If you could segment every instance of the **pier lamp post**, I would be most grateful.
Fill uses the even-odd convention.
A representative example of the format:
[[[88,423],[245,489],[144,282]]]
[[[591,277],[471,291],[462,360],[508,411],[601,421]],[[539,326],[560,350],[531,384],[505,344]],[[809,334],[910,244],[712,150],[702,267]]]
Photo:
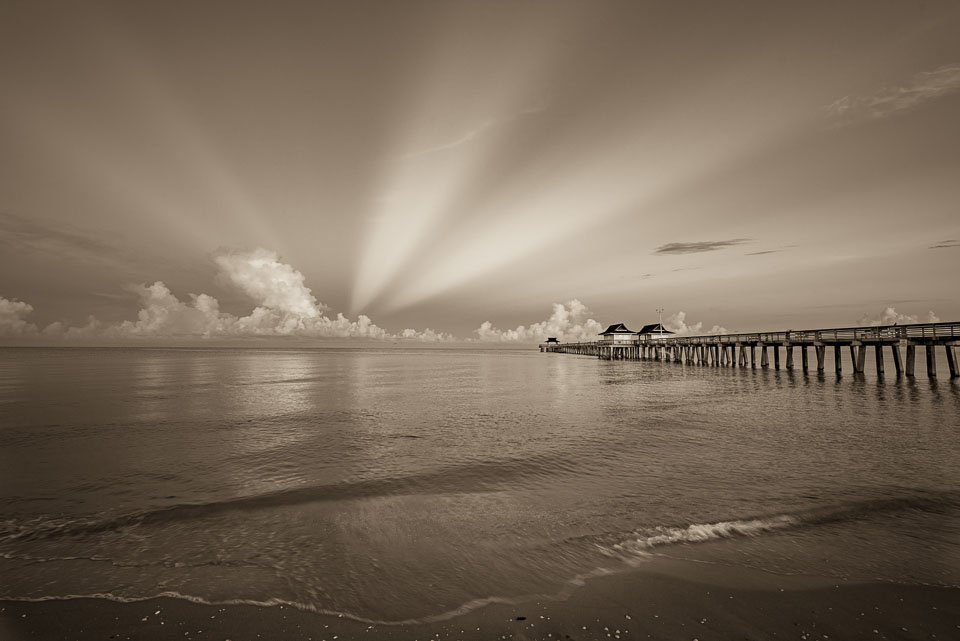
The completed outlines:
[[[662,326],[662,314],[664,310],[663,308],[657,308],[658,318],[658,327],[659,337],[662,342],[663,329]]]

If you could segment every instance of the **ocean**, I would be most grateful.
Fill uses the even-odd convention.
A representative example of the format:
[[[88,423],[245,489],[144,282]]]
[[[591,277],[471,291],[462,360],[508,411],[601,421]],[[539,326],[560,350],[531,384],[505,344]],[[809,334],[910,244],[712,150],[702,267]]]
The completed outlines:
[[[107,349],[7,348],[0,358],[0,600],[38,600],[85,596],[128,602],[163,595],[209,603],[282,604],[374,622],[439,621],[486,604],[562,595],[598,574],[642,571],[645,563],[659,557],[780,574],[941,586],[960,586],[960,383],[943,378],[858,375],[763,369],[721,368],[540,353],[535,349]]]

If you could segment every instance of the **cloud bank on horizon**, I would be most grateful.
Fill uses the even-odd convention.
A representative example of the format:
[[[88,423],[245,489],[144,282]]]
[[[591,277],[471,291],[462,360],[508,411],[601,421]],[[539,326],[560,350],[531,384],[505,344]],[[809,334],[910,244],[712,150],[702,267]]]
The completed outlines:
[[[489,342],[542,342],[548,337],[555,337],[562,342],[583,342],[594,340],[599,332],[605,328],[597,321],[588,317],[590,313],[587,307],[576,298],[565,303],[555,303],[550,317],[546,320],[525,326],[521,325],[514,329],[501,330],[493,326],[490,321],[485,321],[473,332],[478,335],[480,341]]]
[[[353,321],[339,313],[333,318],[324,315],[328,307],[318,301],[304,282],[304,276],[292,266],[282,262],[276,253],[265,249],[257,249],[250,251],[221,250],[212,256],[218,268],[217,280],[239,289],[255,303],[254,309],[243,317],[221,311],[219,301],[208,294],[190,294],[190,301],[179,300],[162,281],[131,286],[130,290],[137,294],[141,307],[135,319],[108,324],[92,316],[84,326],[69,326],[57,321],[41,329],[26,319],[34,309],[29,303],[0,297],[0,336],[117,340],[144,338],[300,337],[311,338],[356,338],[378,340],[408,340],[433,342],[454,340],[452,335],[430,329],[407,329],[392,335],[363,314]]]
[[[128,287],[139,297],[140,308],[136,320],[104,322],[91,315],[84,326],[69,326],[58,320],[41,329],[27,318],[35,309],[27,302],[0,296],[0,337],[114,341],[137,339],[202,339],[251,337],[268,338],[286,337],[448,342],[459,340],[451,334],[427,328],[422,330],[409,328],[393,334],[377,325],[365,314],[352,321],[341,313],[332,318],[324,313],[329,309],[314,296],[301,272],[281,260],[275,252],[264,249],[249,250],[221,250],[213,254],[213,261],[218,266],[217,280],[244,293],[256,305],[248,315],[240,316],[221,311],[219,300],[207,294],[189,294],[189,300],[181,300],[161,281]],[[545,320],[504,330],[496,327],[488,319],[466,340],[493,343],[543,342],[547,337],[556,337],[563,342],[592,341],[605,328],[577,298],[564,303],[555,303],[551,315]],[[704,321],[687,323],[687,312],[679,311],[664,319],[664,327],[677,335],[712,335],[730,333],[726,328],[716,324],[704,331]],[[940,321],[932,310],[922,317],[899,313],[890,305],[874,317],[864,314],[858,321],[860,325],[870,326]]]
[[[502,330],[494,327],[490,321],[485,321],[474,333],[478,335],[480,341],[505,343],[514,342],[542,342],[549,337],[555,337],[561,342],[587,342],[596,340],[597,335],[604,330],[606,326],[590,317],[590,311],[581,301],[574,299],[564,303],[555,303],[550,317],[543,321],[512,329]],[[678,335],[702,334],[703,321],[690,325],[686,323],[686,312],[680,311],[667,318],[664,322],[664,327]],[[706,334],[715,334],[728,333],[727,329],[715,324]]]

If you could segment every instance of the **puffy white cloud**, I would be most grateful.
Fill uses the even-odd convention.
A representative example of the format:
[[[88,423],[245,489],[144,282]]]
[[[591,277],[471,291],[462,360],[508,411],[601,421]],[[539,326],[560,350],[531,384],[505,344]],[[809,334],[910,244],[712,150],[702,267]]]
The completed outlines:
[[[664,327],[678,335],[710,335],[725,334],[729,333],[727,329],[721,326],[717,325],[712,326],[708,331],[703,331],[703,322],[701,321],[691,325],[686,324],[686,312],[680,311],[667,318],[664,322]]]
[[[326,307],[318,302],[304,282],[304,276],[290,265],[280,261],[276,253],[263,249],[258,249],[251,251],[234,251],[222,250],[214,254],[214,259],[220,270],[218,280],[234,285],[262,307],[302,318],[311,318],[318,317]]]
[[[14,300],[10,300],[0,296],[0,336],[19,336],[37,334],[37,327],[24,319],[34,310],[32,306],[26,302]]]
[[[164,283],[158,281],[149,286],[143,285],[132,288],[139,295],[141,306],[137,321],[126,321],[103,330],[110,336],[200,336],[207,337],[222,333],[229,327],[233,320],[230,316],[220,313],[218,300],[205,294],[191,295],[191,303],[185,303],[172,294]],[[94,318],[88,326],[93,333],[100,329]]]
[[[520,325],[515,329],[502,330],[494,327],[490,321],[485,321],[475,332],[481,341],[492,342],[511,342],[542,341],[549,337],[556,337],[562,342],[593,341],[604,328],[600,323],[588,317],[590,310],[576,298],[566,303],[554,303],[552,314],[547,320],[527,326]]]
[[[940,320],[933,311],[929,311],[921,318],[917,316],[898,313],[893,306],[888,306],[881,311],[877,316],[871,317],[865,313],[859,320],[858,324],[862,326],[882,326],[898,324],[925,323],[930,323],[939,322]]]
[[[664,323],[665,328],[679,335],[694,334],[701,334],[703,323],[699,322],[694,325],[689,325],[685,322],[686,314],[683,310],[668,317]]]

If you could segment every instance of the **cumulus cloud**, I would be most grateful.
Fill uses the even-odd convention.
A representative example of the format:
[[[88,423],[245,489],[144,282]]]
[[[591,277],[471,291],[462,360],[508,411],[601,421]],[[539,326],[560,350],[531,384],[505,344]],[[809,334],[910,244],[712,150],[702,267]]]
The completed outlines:
[[[725,334],[729,333],[727,329],[718,325],[714,325],[706,332],[703,331],[703,322],[701,321],[694,324],[686,324],[686,312],[680,311],[666,318],[663,324],[664,328],[678,335],[710,335]]]
[[[24,318],[34,311],[32,306],[26,302],[14,300],[10,300],[4,297],[0,296],[0,336],[19,336],[37,334],[37,327]]]
[[[111,338],[136,337],[204,337],[281,336],[363,338],[384,339],[388,333],[362,314],[354,322],[339,314],[333,319],[324,315],[325,306],[318,302],[304,282],[304,274],[280,260],[276,253],[262,249],[250,251],[219,251],[213,257],[219,269],[217,281],[235,286],[257,305],[247,316],[237,316],[220,311],[218,300],[206,294],[191,294],[188,301],[179,300],[162,281],[133,288],[139,297],[141,306],[137,320],[104,327],[91,323],[86,333],[98,333]],[[78,329],[73,335],[83,334]]]
[[[485,321],[475,332],[482,342],[541,342],[548,337],[556,337],[562,342],[594,341],[604,328],[598,321],[588,317],[590,313],[586,306],[578,300],[574,299],[566,303],[555,303],[550,317],[546,320],[526,326],[521,325],[514,329],[501,330],[493,326],[490,321]]]
[[[455,340],[452,335],[432,330],[405,330],[399,335],[390,334],[363,314],[353,321],[341,314],[329,318],[324,312],[327,308],[314,297],[302,274],[271,251],[258,249],[251,251],[220,251],[213,256],[218,269],[217,281],[232,285],[251,298],[255,306],[248,315],[239,316],[221,311],[218,299],[206,294],[190,294],[188,299],[182,301],[162,281],[130,287],[138,297],[140,306],[136,319],[107,324],[91,316],[83,326],[68,326],[60,322],[51,323],[42,332],[43,336],[71,339],[119,340],[145,338],[286,337],[398,339],[432,342]],[[37,327],[24,319],[34,310],[28,303],[0,297],[0,336],[39,335]]]
[[[191,294],[189,303],[180,301],[167,287],[164,283],[158,281],[149,286],[143,285],[130,288],[138,294],[141,305],[137,321],[125,321],[114,327],[110,327],[109,333],[118,336],[203,336],[207,337],[223,332],[230,317],[220,314],[218,300],[205,294],[195,295]],[[101,328],[96,322],[91,322],[88,326],[90,332],[95,332]]]
[[[933,311],[928,311],[923,317],[912,315],[902,314],[897,312],[894,307],[888,306],[881,311],[878,315],[872,317],[866,314],[861,317],[858,322],[860,326],[884,326],[898,324],[925,323],[930,323],[939,322],[940,320]]]
[[[840,125],[845,125],[860,121],[883,119],[913,109],[930,100],[938,98],[960,90],[960,63],[950,63],[931,71],[919,72],[902,84],[884,87],[872,95],[862,96],[844,96],[825,107],[826,114]]]
[[[319,303],[304,283],[304,276],[290,265],[281,262],[276,253],[263,249],[258,249],[251,251],[235,251],[221,250],[214,255],[214,259],[220,270],[219,279],[236,287],[262,307],[297,316],[308,318],[318,317],[326,306]]]
[[[680,254],[699,253],[713,251],[732,246],[750,242],[751,239],[739,238],[734,239],[713,241],[687,242],[679,242],[669,243],[656,248],[654,254]]]

